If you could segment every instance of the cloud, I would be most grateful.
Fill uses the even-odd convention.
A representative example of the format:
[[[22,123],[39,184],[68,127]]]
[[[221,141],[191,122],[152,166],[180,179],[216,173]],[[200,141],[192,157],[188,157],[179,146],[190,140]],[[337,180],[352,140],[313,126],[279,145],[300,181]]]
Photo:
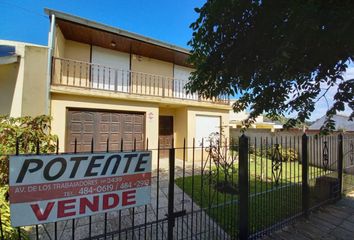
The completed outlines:
[[[315,106],[315,110],[311,115],[311,116],[310,120],[314,121],[326,114],[326,112],[333,104],[333,98],[337,91],[337,86],[332,86],[327,93],[325,98],[321,98],[316,104]],[[354,68],[353,66],[348,68],[346,72],[343,76],[345,80],[354,78]],[[351,110],[346,104],[345,109],[346,110],[338,113],[344,115],[348,116],[351,114]],[[325,89],[326,89],[326,85],[325,85],[320,88]],[[325,91],[324,89],[322,93]]]

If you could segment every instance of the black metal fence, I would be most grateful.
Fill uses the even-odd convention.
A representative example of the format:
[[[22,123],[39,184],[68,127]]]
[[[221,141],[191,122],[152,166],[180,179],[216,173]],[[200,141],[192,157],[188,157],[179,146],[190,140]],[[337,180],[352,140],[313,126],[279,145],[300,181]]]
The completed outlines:
[[[344,135],[343,138],[343,191],[346,192],[353,191],[354,189],[354,137],[349,135]]]
[[[169,149],[169,157],[164,158],[159,154],[167,149],[149,149],[148,139],[144,145],[153,153],[153,168],[151,186],[151,203],[143,206],[59,222],[18,228],[11,232],[5,211],[1,212],[0,239],[7,239],[129,239],[253,239],[265,236],[291,222],[299,216],[305,215],[315,208],[329,202],[339,199],[342,191],[348,191],[354,188],[354,164],[353,135],[343,135],[324,137],[309,137],[305,135],[301,137],[261,138],[250,139],[243,135],[238,139],[224,142],[220,141],[215,145],[205,142],[187,147],[185,143],[181,146]],[[109,149],[109,138],[107,144],[107,152],[123,152],[123,140],[120,149]],[[36,154],[40,154],[40,143],[38,145]],[[137,148],[135,143],[133,151],[143,150]],[[90,149],[95,153],[95,145]],[[76,147],[70,151],[76,153]]]
[[[351,189],[354,185],[352,167],[350,160],[353,151],[347,150],[349,143],[353,141],[353,135],[341,135],[324,137],[314,136],[290,137],[258,138],[252,139],[240,138],[240,162],[239,166],[240,176],[240,203],[241,215],[248,223],[244,222],[244,226],[240,226],[240,234],[243,239],[249,238],[253,239],[261,237],[292,222],[299,216],[306,215],[312,210],[326,203],[334,201],[340,198],[342,189]],[[346,179],[343,185],[341,179]],[[244,181],[247,176],[248,182]]]

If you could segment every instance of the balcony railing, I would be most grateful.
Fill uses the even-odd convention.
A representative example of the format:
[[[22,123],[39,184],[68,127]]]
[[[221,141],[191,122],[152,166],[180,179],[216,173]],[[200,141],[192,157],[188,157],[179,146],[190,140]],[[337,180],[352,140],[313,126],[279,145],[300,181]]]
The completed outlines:
[[[160,97],[192,100],[225,104],[229,103],[229,97],[221,97],[213,99],[205,99],[200,97],[197,93],[191,94],[187,93],[185,86],[188,80],[176,79],[164,76],[150,74],[123,69],[119,69],[97,64],[73,60],[54,57],[52,63],[52,85],[60,85],[102,90],[140,95],[156,96]]]

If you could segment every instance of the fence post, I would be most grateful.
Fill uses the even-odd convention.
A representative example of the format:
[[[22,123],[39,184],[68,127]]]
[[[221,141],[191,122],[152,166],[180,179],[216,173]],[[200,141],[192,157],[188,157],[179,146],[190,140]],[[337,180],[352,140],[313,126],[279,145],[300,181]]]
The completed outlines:
[[[239,184],[239,210],[240,208],[239,215],[239,239],[243,240],[244,239],[248,239],[249,231],[249,196],[248,189],[249,191],[248,170],[248,138],[243,134],[239,139],[239,180],[238,178]]]
[[[175,148],[171,148],[170,150],[169,148],[169,179],[168,198],[168,216],[167,214],[168,220],[168,240],[173,240],[173,230],[175,221],[174,218],[174,188],[175,168]]]
[[[338,173],[339,189],[338,188],[339,194],[338,199],[341,199],[343,186],[342,187],[343,177],[343,150],[344,152],[343,145],[343,136],[341,132],[338,136],[338,161],[337,165],[338,169]]]
[[[308,216],[309,210],[309,194],[308,175],[308,167],[309,169],[308,162],[308,138],[305,132],[302,137],[302,184],[302,210],[304,215],[307,216]]]

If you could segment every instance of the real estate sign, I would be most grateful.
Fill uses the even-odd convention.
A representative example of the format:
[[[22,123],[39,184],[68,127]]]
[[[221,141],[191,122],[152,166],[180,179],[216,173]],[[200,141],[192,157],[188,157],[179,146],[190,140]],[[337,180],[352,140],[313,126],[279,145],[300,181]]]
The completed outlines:
[[[138,152],[87,154],[31,155],[10,156],[10,199],[11,221],[12,226],[22,226],[45,223],[81,217],[116,210],[144,205],[150,203],[151,187],[151,151]]]

